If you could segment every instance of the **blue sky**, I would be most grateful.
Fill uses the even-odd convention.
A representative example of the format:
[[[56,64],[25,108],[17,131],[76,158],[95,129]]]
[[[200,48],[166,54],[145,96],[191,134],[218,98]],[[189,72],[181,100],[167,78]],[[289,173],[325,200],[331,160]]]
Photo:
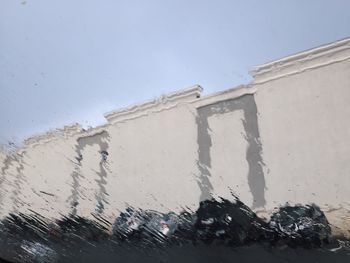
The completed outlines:
[[[162,94],[199,84],[204,88],[204,94],[227,89],[250,81],[249,71],[253,66],[274,60],[291,54],[350,36],[350,1],[346,0],[239,0],[200,0],[129,0],[125,1],[111,0],[59,0],[54,1],[40,0],[1,0],[0,8],[0,143],[11,141],[20,142],[24,137],[75,122],[93,126],[104,122],[103,113],[123,106],[153,98]]]

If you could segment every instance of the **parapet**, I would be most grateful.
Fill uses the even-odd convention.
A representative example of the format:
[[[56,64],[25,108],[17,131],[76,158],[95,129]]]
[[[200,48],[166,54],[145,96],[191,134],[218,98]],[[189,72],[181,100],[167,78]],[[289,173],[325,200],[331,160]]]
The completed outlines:
[[[199,98],[201,93],[202,89],[199,85],[196,85],[191,88],[168,94],[157,98],[153,100],[138,104],[122,109],[110,112],[105,114],[104,116],[110,124],[126,120],[137,118],[141,116],[147,115],[150,113],[157,112],[175,107],[180,103],[190,103]]]
[[[252,84],[262,84],[269,81],[281,78],[282,77],[299,73],[312,69],[343,61],[350,58],[350,38],[340,40],[332,43],[308,50],[271,62],[256,66],[250,72],[250,73],[254,79]]]
[[[84,130],[83,129],[80,124],[76,123],[76,124],[65,126],[63,128],[59,129],[55,129],[39,135],[33,136],[25,140],[24,143],[25,146],[30,147],[42,144],[44,144],[58,138],[64,138],[66,139],[71,137],[82,132]]]

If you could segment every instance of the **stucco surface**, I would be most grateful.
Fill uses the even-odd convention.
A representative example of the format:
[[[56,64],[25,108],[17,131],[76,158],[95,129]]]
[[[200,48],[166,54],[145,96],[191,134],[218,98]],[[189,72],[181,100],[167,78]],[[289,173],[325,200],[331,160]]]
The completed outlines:
[[[318,204],[326,214],[335,232],[349,235],[350,193],[350,139],[350,106],[350,40],[344,40],[337,43],[305,52],[257,67],[253,82],[249,85],[200,98],[201,87],[197,86],[124,109],[106,114],[107,124],[85,131],[77,124],[27,140],[25,146],[14,153],[0,153],[0,201],[2,217],[12,212],[37,213],[49,218],[58,218],[65,215],[72,214],[93,218],[100,216],[110,221],[128,206],[165,212],[197,208],[199,201],[213,197],[233,198],[233,193],[254,210],[267,216],[277,207],[286,203]]]
[[[121,209],[127,206],[140,207],[155,209],[159,211],[182,210],[182,206],[196,207],[199,199],[199,189],[197,185],[198,170],[196,165],[197,153],[195,112],[186,105],[181,105],[176,108],[153,113],[133,120],[125,121],[116,125],[109,127],[108,131],[112,135],[109,144],[109,168],[112,172],[108,180],[107,191],[109,193],[110,205],[109,209],[111,214],[119,211],[115,209]]]
[[[280,204],[281,200],[291,203],[315,203],[323,207],[324,211],[330,211],[336,209],[349,209],[350,205],[350,167],[349,163],[350,149],[349,139],[350,129],[348,122],[350,115],[349,101],[350,97],[350,60],[329,65],[316,69],[265,83],[259,86],[255,95],[255,99],[259,110],[259,125],[263,149],[263,157],[266,164],[265,168],[267,209],[268,210]]]
[[[210,136],[212,140],[212,146],[210,150],[210,153],[212,157],[211,165],[212,183],[215,198],[222,197],[228,199],[233,199],[232,193],[240,197],[243,202],[250,205],[253,203],[253,199],[252,194],[249,188],[248,180],[247,176],[249,167],[245,156],[248,145],[246,140],[243,140],[245,133],[242,121],[244,117],[242,110],[238,110],[229,113],[212,115],[209,119]]]

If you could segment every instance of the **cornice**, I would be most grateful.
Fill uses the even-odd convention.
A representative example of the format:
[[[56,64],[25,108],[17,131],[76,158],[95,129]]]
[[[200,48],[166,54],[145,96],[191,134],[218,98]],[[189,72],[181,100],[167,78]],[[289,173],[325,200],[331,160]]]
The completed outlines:
[[[137,118],[143,116],[147,115],[154,112],[158,112],[172,108],[176,106],[180,103],[190,103],[199,98],[201,93],[202,89],[198,84],[188,89],[183,90],[165,95],[164,95],[153,100],[138,104],[132,106],[107,113],[104,115],[108,122],[111,124],[118,122]]]
[[[195,108],[199,108],[216,103],[227,100],[236,99],[245,95],[252,94],[256,93],[256,88],[249,85],[241,85],[236,87],[223,91],[211,94],[200,99],[192,102]]]
[[[328,65],[350,59],[350,38],[348,38],[325,45],[292,55],[275,61],[254,67],[250,73],[254,79],[252,84],[261,84],[290,75],[297,74],[312,69]]]
[[[59,129],[55,129],[42,134],[37,135],[27,138],[29,139],[24,140],[24,146],[27,147],[36,147],[34,146],[45,144],[56,139],[61,138],[67,139],[80,133],[84,130],[83,129],[80,124],[75,124],[62,127],[64,128]]]

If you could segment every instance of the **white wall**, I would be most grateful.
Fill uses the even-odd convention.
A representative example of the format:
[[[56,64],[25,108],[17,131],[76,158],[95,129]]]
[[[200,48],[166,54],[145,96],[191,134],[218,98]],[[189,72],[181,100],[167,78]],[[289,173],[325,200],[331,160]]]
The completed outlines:
[[[200,201],[211,196],[232,199],[232,193],[238,196],[258,213],[269,214],[274,208],[287,202],[304,204],[315,203],[325,211],[336,233],[340,232],[349,235],[350,201],[350,139],[350,105],[350,62],[349,39],[256,67],[253,84],[198,99],[201,88],[196,86],[188,90],[164,96],[158,99],[118,111],[106,114],[108,124],[85,132],[78,126],[73,126],[32,139],[14,156],[1,156],[1,217],[11,212],[36,212],[50,218],[55,218],[72,213],[92,218],[92,213],[111,220],[128,206],[161,211],[180,211],[185,208],[196,209]],[[108,151],[107,162],[102,159],[101,151]]]
[[[272,209],[283,201],[291,203],[315,203],[322,207],[325,212],[342,227],[346,226],[349,230],[350,190],[350,158],[350,126],[348,121],[350,117],[350,60],[343,61],[314,68],[299,73],[269,81],[262,84],[256,84],[255,100],[259,111],[259,126],[263,149],[263,158],[266,165],[265,167],[267,210]],[[346,215],[344,219],[339,218],[339,212]],[[330,211],[335,211],[333,216]]]

